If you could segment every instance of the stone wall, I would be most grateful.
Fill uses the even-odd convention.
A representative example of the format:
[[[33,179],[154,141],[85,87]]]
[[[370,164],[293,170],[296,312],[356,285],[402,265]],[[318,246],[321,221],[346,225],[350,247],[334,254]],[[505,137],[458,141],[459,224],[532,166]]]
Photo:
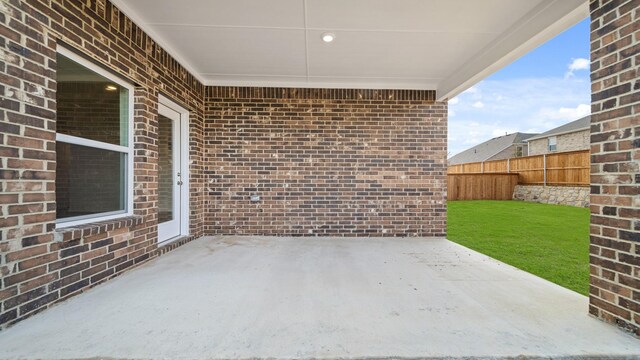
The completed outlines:
[[[535,202],[548,204],[565,205],[581,207],[589,207],[589,197],[590,191],[589,187],[557,186],[522,185],[516,185],[514,192],[513,199],[531,202]]]
[[[435,91],[208,87],[207,91],[205,133],[206,175],[208,179],[206,232],[212,234],[419,236],[444,236],[446,229],[446,160],[447,104],[435,101]],[[251,202],[251,195],[260,195],[260,202]]]

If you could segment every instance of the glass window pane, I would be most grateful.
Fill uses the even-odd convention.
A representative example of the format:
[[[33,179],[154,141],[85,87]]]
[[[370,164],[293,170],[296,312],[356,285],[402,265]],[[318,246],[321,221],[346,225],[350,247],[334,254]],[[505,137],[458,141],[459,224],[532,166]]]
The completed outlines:
[[[122,146],[128,146],[129,90],[92,71],[62,55],[58,54],[57,59],[58,66],[57,99],[57,132],[59,133]]]
[[[125,211],[126,197],[125,185],[126,167],[126,154],[61,142],[57,142],[56,147],[57,154],[56,185],[57,219],[119,211]]]
[[[158,117],[158,182],[158,209],[159,207],[158,222],[161,223],[174,219],[174,175],[175,171],[173,161],[173,145],[172,140],[174,135],[173,132],[172,120],[160,114]]]

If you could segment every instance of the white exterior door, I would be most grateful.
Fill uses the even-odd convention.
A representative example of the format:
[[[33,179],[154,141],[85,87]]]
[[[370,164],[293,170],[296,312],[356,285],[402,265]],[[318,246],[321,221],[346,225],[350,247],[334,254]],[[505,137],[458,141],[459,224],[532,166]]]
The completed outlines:
[[[159,103],[158,130],[158,243],[180,236],[183,221],[182,196],[184,183],[183,178],[187,175],[182,173],[182,153],[181,114],[167,106]]]

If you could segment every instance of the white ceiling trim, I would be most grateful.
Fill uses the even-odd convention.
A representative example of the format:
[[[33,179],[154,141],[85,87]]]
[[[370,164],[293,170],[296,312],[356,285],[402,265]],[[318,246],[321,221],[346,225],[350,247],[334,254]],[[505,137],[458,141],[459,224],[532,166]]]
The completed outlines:
[[[171,23],[152,22],[154,23],[146,23],[147,26],[180,27],[208,28],[251,29],[297,30],[318,31],[328,31],[327,28],[315,27],[297,27],[261,26],[233,25],[192,24]],[[385,29],[351,28],[331,28],[330,32],[374,32],[397,33],[433,34],[477,34],[496,35],[500,32],[482,31],[458,31],[424,30]]]
[[[377,80],[375,79],[360,79],[361,81],[356,83],[347,81],[343,82],[331,81],[326,81],[327,78],[321,78],[318,82],[314,76],[306,77],[301,76],[299,81],[281,81],[282,77],[273,77],[277,80],[271,80],[267,82],[258,82],[255,80],[243,80],[235,79],[231,80],[217,79],[207,79],[207,86],[228,86],[251,87],[280,87],[301,88],[352,89],[384,89],[405,90],[409,89],[420,90],[432,90],[436,87],[437,83],[430,83],[419,82],[415,83],[405,82],[391,83],[387,81],[378,81],[364,82],[364,80]]]
[[[307,79],[310,73],[309,60],[309,34],[306,30],[305,32],[304,39],[305,64],[306,74]],[[303,14],[304,18],[303,19],[304,23],[303,24],[305,29],[307,28],[307,17],[308,19],[307,12],[307,0],[303,0],[303,5],[302,3],[303,10]]]
[[[392,76],[348,76],[342,75],[338,76],[326,75],[291,75],[269,74],[260,74],[238,73],[223,73],[207,72],[203,72],[202,75],[207,76],[237,76],[260,77],[278,77],[301,78],[309,77],[310,78],[332,78],[355,79],[376,79],[383,80],[387,79],[396,80],[420,80],[439,81],[444,78],[424,77],[414,77]]]
[[[421,78],[401,78],[379,77],[332,76],[328,76],[264,75],[214,73],[212,74],[203,74],[206,80],[214,86],[262,86],[324,88],[355,88],[364,89],[379,88],[404,90],[406,89],[433,90],[441,79]],[[269,85],[260,85],[264,82]],[[354,84],[360,84],[357,86],[351,86]],[[260,81],[257,85],[256,81]]]

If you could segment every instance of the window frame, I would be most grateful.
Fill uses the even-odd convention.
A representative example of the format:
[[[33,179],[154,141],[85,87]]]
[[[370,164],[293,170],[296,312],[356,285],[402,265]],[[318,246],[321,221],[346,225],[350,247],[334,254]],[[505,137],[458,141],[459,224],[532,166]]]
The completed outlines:
[[[57,53],[100,75],[122,87],[128,89],[128,99],[127,146],[117,145],[59,133],[56,130],[56,143],[59,141],[64,143],[117,152],[124,154],[126,159],[124,180],[125,194],[125,209],[116,211],[70,217],[61,219],[56,218],[55,223],[56,228],[65,228],[131,216],[133,212],[134,182],[134,145],[133,141],[134,121],[134,86],[129,82],[90,61],[63,47],[58,46]]]
[[[519,157],[524,157],[524,146],[522,145],[517,145],[515,151],[514,157],[518,158]]]
[[[555,136],[550,136],[548,139],[548,151],[551,152],[556,152],[557,150],[557,137]],[[553,149],[552,147],[553,145]]]

